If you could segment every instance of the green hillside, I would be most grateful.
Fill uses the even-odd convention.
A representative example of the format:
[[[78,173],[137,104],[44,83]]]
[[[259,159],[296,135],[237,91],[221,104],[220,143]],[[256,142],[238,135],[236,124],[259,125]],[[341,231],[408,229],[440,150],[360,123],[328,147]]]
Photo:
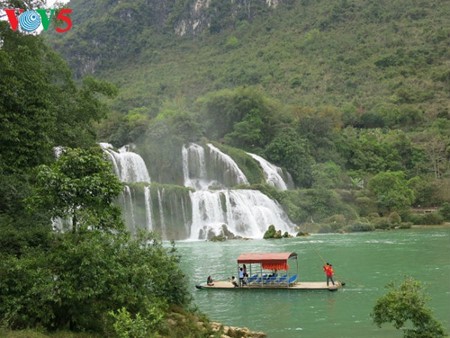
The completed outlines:
[[[119,3],[107,1],[79,1],[69,4],[74,10],[74,29],[61,40],[54,41],[54,45],[65,55],[78,74],[94,73],[115,83],[121,88],[115,107],[122,112],[139,107],[145,107],[149,113],[155,114],[166,99],[185,98],[190,103],[200,96],[215,90],[240,86],[257,86],[269,95],[286,103],[304,106],[330,105],[361,118],[360,125],[368,127],[419,122],[423,118],[447,117],[449,80],[448,59],[450,1],[414,1],[400,0],[375,2],[366,0],[300,1],[283,1],[275,8],[266,7],[265,1],[252,1],[248,10],[235,5],[213,0],[198,21],[210,22],[210,26],[196,33],[178,36],[175,31],[180,19],[191,16],[190,7],[196,2],[191,0],[154,1],[123,1]],[[384,121],[378,121],[373,115],[379,115]],[[162,13],[158,6],[168,7]]]
[[[235,2],[179,0],[136,1],[79,1],[68,4],[73,10],[74,29],[63,36],[48,35],[49,42],[64,55],[79,77],[91,74],[118,85],[118,96],[110,101],[112,113],[97,126],[98,138],[118,146],[134,141],[145,156],[152,159],[152,176],[162,183],[171,183],[181,168],[176,160],[182,143],[206,139],[262,155],[291,173],[299,191],[274,196],[285,206],[294,222],[302,223],[313,217],[322,219],[339,213],[350,219],[377,214],[386,216],[397,211],[406,219],[421,223],[405,214],[409,207],[440,207],[449,200],[450,116],[449,24],[450,1],[371,1],[365,0],[297,1],[289,0],[274,2],[244,0]]]

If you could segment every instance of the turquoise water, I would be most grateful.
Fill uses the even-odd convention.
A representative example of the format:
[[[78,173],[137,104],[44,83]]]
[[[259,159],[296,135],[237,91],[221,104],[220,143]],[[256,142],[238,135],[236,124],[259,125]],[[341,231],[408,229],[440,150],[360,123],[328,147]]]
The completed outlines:
[[[266,332],[269,337],[349,337],[401,337],[402,333],[396,330],[388,323],[379,328],[372,323],[370,313],[377,299],[386,292],[385,285],[392,281],[401,282],[405,276],[410,276],[422,282],[427,295],[431,298],[427,304],[433,311],[434,315],[444,326],[448,334],[450,329],[450,228],[433,229],[415,229],[399,231],[340,234],[319,234],[301,238],[270,240],[229,241],[220,243],[204,242],[179,242],[175,245],[182,256],[181,267],[190,278],[194,304],[212,320],[221,322],[227,325],[246,327],[252,330]],[[225,279],[236,274],[236,258],[242,252],[279,252],[294,251],[299,255],[299,277],[305,281],[324,281],[324,274],[322,270],[323,260],[329,261],[333,265],[337,279],[346,282],[345,288],[336,292],[322,291],[297,291],[269,290],[241,291],[196,290],[194,284],[204,282],[209,274],[215,279]]]

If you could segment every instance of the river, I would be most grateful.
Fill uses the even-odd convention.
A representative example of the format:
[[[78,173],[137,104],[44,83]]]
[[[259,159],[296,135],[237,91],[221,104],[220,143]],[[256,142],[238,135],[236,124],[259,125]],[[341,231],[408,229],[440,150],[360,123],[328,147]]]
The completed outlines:
[[[361,337],[402,337],[402,333],[386,323],[380,328],[373,324],[370,314],[378,298],[386,293],[385,286],[390,282],[402,282],[405,276],[410,276],[423,283],[425,294],[431,298],[427,304],[433,311],[434,317],[443,324],[446,332],[450,334],[450,228],[418,228],[406,230],[344,234],[316,234],[306,237],[276,240],[240,240],[217,243],[211,242],[177,242],[176,247],[182,256],[181,267],[189,277],[195,305],[211,319],[228,325],[246,327],[255,331],[264,331],[271,338],[306,337],[310,338],[330,336],[334,338]],[[258,290],[245,292],[210,290],[195,290],[195,283],[206,281],[206,277],[211,274],[214,279],[224,279],[236,274],[236,258],[242,252],[284,252],[293,251],[298,254],[300,280],[309,281],[324,281],[324,274],[322,270],[323,259],[333,264],[337,280],[345,281],[346,286],[337,292],[319,291]]]

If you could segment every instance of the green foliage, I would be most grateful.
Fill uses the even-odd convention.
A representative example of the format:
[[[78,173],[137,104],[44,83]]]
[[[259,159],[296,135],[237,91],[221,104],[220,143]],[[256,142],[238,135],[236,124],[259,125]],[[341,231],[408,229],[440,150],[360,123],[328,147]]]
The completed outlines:
[[[119,210],[111,204],[122,190],[122,185],[111,169],[111,164],[107,161],[103,152],[98,148],[87,150],[66,148],[62,150],[60,157],[50,166],[44,165],[38,168],[36,179],[36,189],[29,202],[31,208],[49,210],[52,217],[70,218],[73,232],[75,232],[81,228],[93,227],[105,229],[111,228],[113,229],[122,227]]]
[[[389,291],[383,296],[378,299],[371,314],[374,322],[378,327],[385,323],[392,323],[396,329],[403,329],[405,338],[435,338],[444,337],[445,333],[441,324],[433,318],[431,310],[426,307],[426,300],[421,283],[411,278],[407,278],[397,287],[393,282],[387,286]],[[409,328],[408,322],[412,323],[412,328]]]
[[[18,328],[42,326],[47,329],[69,328],[73,330],[85,330],[97,332],[113,332],[113,326],[109,313],[125,308],[135,323],[142,324],[143,320],[148,330],[157,330],[163,314],[167,312],[166,304],[186,305],[189,300],[183,275],[178,266],[179,259],[173,249],[165,249],[160,242],[150,234],[133,240],[125,233],[110,234],[105,232],[91,231],[79,234],[54,235],[52,250],[46,252],[33,250],[24,255],[19,259],[11,256],[3,258],[0,265],[1,278],[0,283],[0,321],[7,327]]]
[[[282,237],[281,230],[276,230],[275,226],[273,225],[269,225],[268,230],[264,233],[263,238],[266,239],[279,239],[283,237],[286,237],[286,235],[285,233]]]
[[[368,186],[371,191],[375,194],[380,211],[383,213],[394,210],[399,211],[403,210],[411,205],[414,199],[414,192],[407,186],[407,182],[405,178],[404,172],[399,171],[397,172],[381,172],[370,179]]]
[[[439,210],[439,212],[445,221],[450,221],[450,203],[444,203]]]
[[[292,176],[297,186],[304,187],[310,187],[312,183],[312,166],[314,161],[310,153],[308,142],[291,129],[282,130],[265,149],[265,155],[270,161],[279,165],[287,169]]]
[[[417,214],[410,216],[410,219],[413,224],[418,225],[438,225],[443,223],[444,219],[442,215],[438,212],[433,212],[429,213],[426,213],[422,215],[418,214]]]
[[[198,103],[202,108],[204,116],[206,120],[206,137],[213,139],[219,139],[223,138],[228,144],[246,149],[261,148],[273,137],[274,130],[274,126],[277,122],[276,116],[277,104],[253,88],[247,88],[239,87],[232,90],[224,90],[212,93],[199,100]]]
[[[149,124],[146,133],[136,140],[138,152],[145,158],[152,160],[152,165],[148,166],[151,178],[160,183],[163,183],[183,185],[182,164],[180,160],[180,156],[182,145],[190,142],[197,141],[201,138],[203,131],[203,127],[196,115],[185,111],[185,107],[181,106],[172,107],[168,106],[153,120]]]
[[[340,187],[343,185],[343,176],[342,169],[338,165],[331,161],[328,161],[324,163],[317,163],[312,166],[313,187],[318,188],[325,188],[330,189]]]
[[[362,232],[373,231],[375,230],[375,226],[371,224],[367,223],[359,222],[357,222],[355,223],[345,227],[344,230],[347,232]]]
[[[388,217],[389,221],[392,225],[398,225],[400,224],[402,220],[400,215],[396,212],[391,212]]]
[[[147,337],[149,333],[156,329],[158,325],[161,321],[163,316],[163,312],[158,310],[154,307],[152,312],[154,317],[152,320],[142,318],[140,313],[137,313],[133,319],[131,315],[127,310],[123,307],[116,312],[112,311],[108,313],[114,320],[113,326],[115,334],[120,338],[134,338]]]

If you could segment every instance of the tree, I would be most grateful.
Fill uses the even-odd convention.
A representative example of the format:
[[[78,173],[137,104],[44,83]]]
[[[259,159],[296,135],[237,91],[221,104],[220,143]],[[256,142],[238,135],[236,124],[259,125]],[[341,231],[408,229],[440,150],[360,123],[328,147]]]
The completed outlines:
[[[81,233],[53,233],[52,250],[31,250],[20,258],[9,256],[3,257],[0,264],[0,325],[14,329],[42,327],[49,330],[68,329],[75,331],[88,331],[102,333],[102,336],[112,336],[113,327],[123,324],[119,317],[110,314],[120,311],[125,312],[137,319],[141,317],[147,331],[154,332],[158,331],[162,318],[167,311],[169,305],[184,306],[189,304],[189,294],[186,287],[185,277],[179,267],[179,257],[173,248],[164,248],[161,241],[152,234],[141,235],[133,240],[124,230],[113,233],[94,230]]]
[[[31,194],[31,186],[30,182],[34,175],[33,171],[36,166],[51,163],[54,159],[53,149],[55,146],[88,147],[95,144],[95,135],[92,122],[100,119],[105,115],[106,107],[100,101],[99,94],[114,95],[114,88],[106,83],[88,78],[79,88],[73,80],[71,71],[63,59],[49,48],[44,42],[41,36],[29,35],[13,31],[6,22],[0,20],[0,188],[0,230],[15,229],[23,233],[29,228],[43,226],[51,229],[48,215],[35,213],[31,216],[25,212],[24,200]],[[6,6],[26,8],[37,5],[38,1],[11,1],[10,5],[3,1]]]
[[[314,161],[310,153],[308,141],[299,136],[294,130],[290,129],[283,130],[266,148],[265,153],[266,157],[271,161],[287,169],[288,172],[292,175],[296,185],[304,187],[310,187],[312,183],[312,166]]]
[[[392,323],[396,329],[404,329],[404,338],[437,338],[444,337],[445,333],[441,324],[432,317],[432,311],[425,306],[426,298],[422,290],[421,283],[411,278],[406,278],[398,288],[393,282],[387,285],[389,292],[385,295],[378,299],[371,315],[375,324],[379,327],[385,323]],[[413,328],[411,329],[405,328],[408,322],[412,322]]]
[[[370,179],[368,185],[370,191],[375,194],[379,208],[384,213],[391,211],[400,211],[410,206],[414,200],[414,191],[408,187],[404,172],[400,171],[393,172],[387,171],[389,172],[381,172]]]
[[[33,196],[29,200],[30,206],[35,209],[49,209],[52,217],[70,218],[73,233],[82,228],[92,227],[105,229],[110,228],[119,228],[123,227],[118,207],[111,204],[122,190],[122,185],[112,170],[111,165],[105,158],[100,148],[94,148],[87,150],[66,148],[55,162],[51,165],[42,165],[37,169],[36,186]]]

